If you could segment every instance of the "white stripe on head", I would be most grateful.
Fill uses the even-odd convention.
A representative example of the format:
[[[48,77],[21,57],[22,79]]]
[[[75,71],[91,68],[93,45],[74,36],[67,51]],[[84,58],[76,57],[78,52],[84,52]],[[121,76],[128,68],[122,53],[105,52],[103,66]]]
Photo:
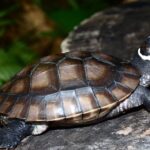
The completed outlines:
[[[142,55],[141,53],[141,49],[139,47],[138,52],[138,54],[141,58],[142,60],[146,60],[150,61],[150,55],[148,56]]]

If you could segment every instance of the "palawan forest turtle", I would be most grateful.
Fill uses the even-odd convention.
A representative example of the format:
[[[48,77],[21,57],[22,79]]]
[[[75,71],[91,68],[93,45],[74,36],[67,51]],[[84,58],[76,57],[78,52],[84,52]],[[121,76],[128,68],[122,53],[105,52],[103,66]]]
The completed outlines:
[[[150,93],[149,89],[150,81],[150,37],[148,37],[145,42],[144,46],[140,47],[130,62],[124,62],[118,59],[100,52],[92,52],[78,51],[44,57],[37,63],[27,67],[17,74],[7,83],[1,88],[0,95],[0,120],[1,124],[0,131],[0,148],[12,148],[17,146],[23,138],[29,135],[36,135],[42,133],[51,127],[69,127],[85,125],[100,122],[123,113],[131,109],[143,105],[150,112]]]

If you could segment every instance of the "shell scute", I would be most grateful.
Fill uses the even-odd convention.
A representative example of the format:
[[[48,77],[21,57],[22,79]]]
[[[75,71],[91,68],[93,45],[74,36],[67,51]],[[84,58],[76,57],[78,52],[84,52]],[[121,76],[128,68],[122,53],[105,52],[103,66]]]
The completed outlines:
[[[59,75],[60,85],[62,89],[66,89],[75,88],[79,87],[86,86],[84,71],[83,66],[81,61],[72,59],[67,59],[65,60],[59,64]]]
[[[129,95],[132,90],[126,87],[121,85],[122,84],[116,84],[111,88],[111,92],[114,97],[120,101],[124,99]]]
[[[1,104],[0,109],[0,113],[7,114],[10,112],[15,103],[17,99],[16,96],[7,96],[7,98],[6,96]]]
[[[59,88],[59,86],[57,74],[57,69],[55,65],[53,64],[40,64],[34,71],[32,74],[31,79],[31,92],[36,93],[52,93],[56,92]]]
[[[25,115],[27,111],[24,111],[29,109],[25,106],[28,106],[26,104],[27,100],[26,102],[27,99],[23,96],[22,98],[22,96],[18,98],[14,106],[12,107],[11,112],[10,111],[7,115],[11,117],[9,118],[19,118],[23,119],[27,116]],[[24,108],[25,107],[27,108]]]
[[[105,89],[101,90],[97,90],[96,89],[95,94],[98,100],[99,104],[102,110],[105,106],[106,108],[109,104],[116,103],[116,99],[113,98],[115,97],[111,96],[113,95],[109,93],[108,90]]]
[[[94,60],[96,59],[89,59],[91,60],[87,60],[85,63],[86,72],[87,76],[87,80],[88,80],[90,85],[93,86],[103,86],[107,85],[113,81],[114,77],[114,72],[112,67],[108,65],[101,62],[100,64],[99,61]]]
[[[122,74],[122,77],[120,82],[124,85],[128,87],[133,90],[134,90],[136,86],[139,82],[139,77],[138,76],[134,76],[129,74]]]

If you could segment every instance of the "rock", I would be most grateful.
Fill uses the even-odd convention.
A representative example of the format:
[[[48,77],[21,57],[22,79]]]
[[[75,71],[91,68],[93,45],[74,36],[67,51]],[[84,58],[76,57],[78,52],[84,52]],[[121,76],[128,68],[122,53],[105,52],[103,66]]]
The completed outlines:
[[[65,52],[69,50],[73,51],[80,50],[90,50],[88,51],[100,50],[118,57],[123,56],[123,58],[128,59],[130,58],[135,50],[137,50],[145,38],[149,35],[150,35],[150,20],[147,18],[150,18],[150,2],[138,2],[132,4],[120,7],[117,7],[113,8],[100,12],[97,13],[91,17],[85,20],[78,26],[73,30],[62,44],[62,51]]]
[[[42,135],[38,136],[31,136],[28,140],[17,147],[16,150],[42,150],[40,149],[47,150],[150,150],[150,114],[147,112],[143,110],[139,110],[119,117],[114,119],[103,122],[98,124],[80,128],[67,129],[55,130],[51,130]]]
[[[114,119],[109,120],[102,122],[98,124],[85,127],[65,129],[50,130],[47,132],[39,136],[31,136],[25,141],[20,144],[15,150],[77,150],[150,150],[150,114],[146,111],[142,109],[139,109],[132,112]],[[73,31],[65,41],[65,44],[63,46],[63,51],[65,51],[69,48],[71,50],[88,50],[92,51],[96,49],[98,50],[102,50],[108,53],[124,58],[129,58],[133,53],[140,45],[143,40],[150,32],[150,20],[149,22],[150,14],[150,3],[136,3],[136,4],[124,7],[118,7],[114,8],[98,13],[90,18],[90,19],[83,22]]]

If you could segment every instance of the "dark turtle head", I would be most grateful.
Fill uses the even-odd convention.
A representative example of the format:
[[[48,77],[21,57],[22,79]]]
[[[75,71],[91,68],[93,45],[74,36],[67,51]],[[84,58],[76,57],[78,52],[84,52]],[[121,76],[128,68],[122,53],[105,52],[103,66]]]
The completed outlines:
[[[150,36],[148,36],[141,46],[135,54],[131,62],[132,64],[138,68],[142,75],[149,75],[149,80],[150,78]]]
[[[141,48],[138,49],[138,55],[139,55],[141,59],[145,61],[145,60],[150,61],[150,36],[148,36],[147,39],[146,39],[141,47]]]

